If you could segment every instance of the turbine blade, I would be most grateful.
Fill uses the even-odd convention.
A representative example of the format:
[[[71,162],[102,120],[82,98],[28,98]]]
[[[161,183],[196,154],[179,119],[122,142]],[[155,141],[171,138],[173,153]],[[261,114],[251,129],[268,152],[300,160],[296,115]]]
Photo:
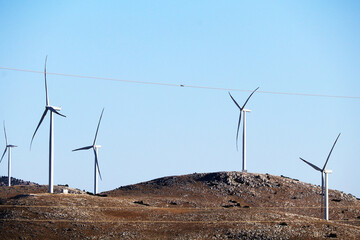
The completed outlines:
[[[245,102],[242,108],[243,109],[244,108],[251,97],[255,92],[256,91],[260,88],[259,87],[255,89],[250,95]]]
[[[95,137],[94,140],[93,145],[95,145],[96,141],[99,128],[102,117],[104,111],[104,107],[103,110],[102,110],[100,118],[98,124]]]
[[[0,161],[0,164],[3,158],[6,153],[7,149],[7,147],[6,147]]]
[[[322,170],[323,172],[325,169],[331,154],[338,139],[341,133],[340,132],[336,139],[334,143],[328,156],[324,166]]]
[[[238,152],[238,138],[240,125],[241,121],[242,111],[240,111],[239,119],[237,128],[236,141],[236,146]]]
[[[300,159],[312,167],[316,170],[320,171],[321,173],[322,169],[321,169],[315,165],[307,161],[300,157]]]
[[[228,92],[231,98],[241,111],[241,108],[234,98],[232,96],[230,93],[231,92]]]
[[[45,63],[44,71],[45,83],[46,98],[46,106],[49,106],[49,100],[47,86],[46,71],[47,56],[46,54]]]
[[[5,125],[5,121],[3,121],[4,132],[6,143],[6,147],[8,144],[8,142],[6,132]]]
[[[63,117],[67,117],[65,115],[61,114],[56,110],[51,111],[54,112],[54,113]]]
[[[95,160],[97,167],[100,179],[102,180],[102,179],[99,166],[98,162],[98,158],[97,153],[95,149],[93,149],[94,151],[95,156]]]
[[[84,147],[72,150],[73,151],[86,150],[87,150],[93,147],[94,146],[86,146],[88,147]]]
[[[47,113],[48,109],[46,108],[43,114],[37,127],[32,137],[31,144],[30,143],[30,148],[31,150],[32,143],[36,133],[41,124]]]

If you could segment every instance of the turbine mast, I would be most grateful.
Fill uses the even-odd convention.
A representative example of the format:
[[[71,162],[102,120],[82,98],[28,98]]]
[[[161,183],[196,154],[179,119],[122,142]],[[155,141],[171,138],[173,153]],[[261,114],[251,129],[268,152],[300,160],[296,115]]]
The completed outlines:
[[[242,159],[242,172],[247,172],[246,165],[246,111],[243,111],[243,138]]]
[[[333,172],[331,171],[333,170],[326,170],[326,166],[336,143],[341,133],[339,133],[332,147],[324,165],[322,169],[315,165],[307,161],[300,157],[300,159],[313,168],[318,171],[321,172],[321,213],[322,216],[322,209],[325,208],[324,214],[324,218],[325,220],[329,220],[329,211],[328,192],[328,174]],[[324,187],[325,189],[325,197],[324,194]]]
[[[54,165],[53,167],[54,161],[54,134],[53,117],[53,113],[54,112],[50,111],[50,127],[49,146],[49,193],[53,193],[53,179]]]
[[[325,220],[329,220],[329,209],[328,192],[328,174],[332,173],[332,170],[326,170],[324,171],[325,175],[325,217],[324,215],[325,219]]]
[[[98,176],[102,180],[98,162],[98,148],[102,147],[100,146],[102,145],[96,145],[96,142],[100,124],[104,110],[104,108],[103,108],[97,127],[96,133],[95,136],[93,143],[93,145],[76,149],[72,150],[75,151],[84,150],[93,149],[95,157],[94,166],[94,194],[95,196],[98,192]]]
[[[246,163],[246,112],[251,112],[251,110],[247,109],[244,108],[251,97],[259,88],[259,87],[252,91],[252,92],[246,100],[242,107],[239,105],[229,92],[229,95],[238,108],[239,108],[240,112],[237,129],[236,140],[236,147],[238,151],[238,140],[239,130],[241,122],[242,115],[243,113],[243,134],[242,153],[242,172],[247,172]]]
[[[8,186],[11,186],[11,147],[9,147],[8,152]]]
[[[46,72],[46,67],[47,57],[46,55],[44,73],[45,82],[46,102],[45,111],[44,111],[42,116],[32,137],[30,145],[30,150],[34,138],[36,134],[48,111],[50,111],[50,123],[49,144],[49,193],[53,193],[53,182],[54,162],[54,128],[53,113],[54,113],[63,117],[67,117],[65,115],[58,113],[61,109],[61,107],[50,106],[49,101],[49,99],[47,87]]]

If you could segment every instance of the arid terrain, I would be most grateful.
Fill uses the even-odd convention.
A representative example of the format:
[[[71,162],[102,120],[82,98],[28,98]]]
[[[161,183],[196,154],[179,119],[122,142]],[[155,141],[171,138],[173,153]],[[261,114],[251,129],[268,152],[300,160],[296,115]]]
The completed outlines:
[[[322,220],[320,187],[283,176],[264,174],[233,172],[218,172],[166,177],[146,182],[122,187],[95,196],[67,186],[55,186],[55,194],[47,194],[47,185],[40,185],[18,180],[18,185],[8,187],[0,183],[0,239],[328,239],[360,239],[360,200],[350,194],[333,190],[329,190],[330,221]],[[68,194],[61,193],[64,189],[68,189]]]

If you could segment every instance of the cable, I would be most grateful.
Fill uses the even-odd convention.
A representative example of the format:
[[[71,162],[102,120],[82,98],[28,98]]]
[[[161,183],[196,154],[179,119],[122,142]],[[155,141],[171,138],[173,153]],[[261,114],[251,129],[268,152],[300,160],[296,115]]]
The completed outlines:
[[[188,85],[180,84],[165,83],[155,82],[140,81],[130,80],[126,80],[114,78],[99,77],[93,76],[78,75],[72,74],[59,73],[55,73],[47,72],[47,74],[55,75],[60,76],[80,78],[84,78],[102,80],[122,82],[142,84],[155,85],[165,86],[193,88],[201,89],[216,90],[229,91],[233,91],[252,92],[253,90],[238,89],[230,88],[213,87],[205,86]],[[323,94],[315,94],[299,93],[285,92],[263,91],[256,91],[259,93],[271,94],[288,95],[303,96],[320,97],[337,98],[356,99],[360,99],[360,97],[352,96],[329,95]],[[17,71],[35,73],[39,73],[43,74],[44,72],[40,71],[21,69],[14,68],[0,67],[0,69],[13,71]]]

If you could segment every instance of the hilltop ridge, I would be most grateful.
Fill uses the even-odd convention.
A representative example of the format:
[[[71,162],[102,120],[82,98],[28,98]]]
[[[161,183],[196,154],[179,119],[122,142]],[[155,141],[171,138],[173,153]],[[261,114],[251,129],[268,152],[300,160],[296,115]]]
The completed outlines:
[[[140,195],[173,197],[190,198],[198,199],[194,203],[194,205],[205,206],[213,206],[217,205],[225,199],[237,199],[247,206],[262,207],[280,207],[289,206],[298,207],[307,206],[313,209],[320,208],[321,200],[321,187],[284,176],[277,176],[269,174],[265,174],[241,172],[232,171],[232,172],[197,173],[184,175],[164,177],[137,184],[120,187],[114,190],[104,193],[110,196],[119,196],[123,195],[136,196]],[[347,194],[340,191],[329,189],[329,199],[334,205],[359,203],[358,199],[351,194]],[[213,200],[211,201],[201,201],[205,198]],[[312,215],[316,216],[316,211],[312,211]]]

